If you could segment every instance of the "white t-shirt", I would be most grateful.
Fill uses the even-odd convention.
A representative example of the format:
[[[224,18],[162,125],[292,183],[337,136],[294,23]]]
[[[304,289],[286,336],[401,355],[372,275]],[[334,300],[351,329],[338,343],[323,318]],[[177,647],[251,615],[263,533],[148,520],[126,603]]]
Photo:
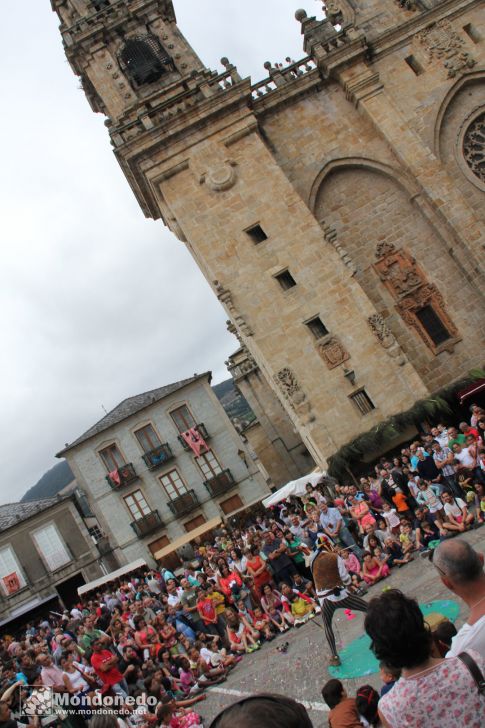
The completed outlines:
[[[460,498],[456,498],[454,502],[445,504],[444,509],[447,516],[451,515],[455,518],[463,516],[462,509],[466,508],[465,502]]]
[[[472,649],[479,653],[485,660],[485,615],[472,625],[470,625],[466,622],[461,628],[453,639],[451,647],[446,657],[458,656],[462,652]]]
[[[393,528],[400,525],[400,520],[394,508],[389,511],[383,511],[383,516],[389,528]]]
[[[457,453],[456,451],[454,454],[454,459],[458,461],[462,465],[467,468],[471,468],[474,467],[474,458],[470,454],[468,448],[462,448],[461,452]]]

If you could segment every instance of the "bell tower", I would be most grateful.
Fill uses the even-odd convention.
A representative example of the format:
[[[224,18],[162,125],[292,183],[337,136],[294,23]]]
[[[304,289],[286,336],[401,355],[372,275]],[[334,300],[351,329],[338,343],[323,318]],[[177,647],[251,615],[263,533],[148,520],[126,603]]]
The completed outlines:
[[[61,21],[60,29],[67,58],[75,74],[80,77],[83,89],[93,110],[105,114],[115,125],[129,120],[144,108],[152,108],[161,102],[178,94],[194,78],[207,72],[201,61],[178,29],[171,0],[50,0]]]

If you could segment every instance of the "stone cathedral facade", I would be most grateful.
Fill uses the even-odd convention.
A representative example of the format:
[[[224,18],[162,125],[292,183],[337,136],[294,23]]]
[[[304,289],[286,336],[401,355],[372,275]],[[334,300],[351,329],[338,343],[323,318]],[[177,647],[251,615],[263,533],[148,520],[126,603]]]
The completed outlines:
[[[186,245],[227,313],[229,327],[280,400],[314,460],[321,465],[343,445],[484,364],[485,123],[485,11],[481,0],[340,0],[324,2],[320,20],[297,9],[294,33],[301,32],[304,58],[280,64],[265,63],[267,78],[254,84],[224,57],[222,74],[206,68],[178,26],[172,0],[50,0],[61,21],[60,29],[68,61],[80,80],[93,111],[104,114],[115,155],[145,215],[160,220]]]

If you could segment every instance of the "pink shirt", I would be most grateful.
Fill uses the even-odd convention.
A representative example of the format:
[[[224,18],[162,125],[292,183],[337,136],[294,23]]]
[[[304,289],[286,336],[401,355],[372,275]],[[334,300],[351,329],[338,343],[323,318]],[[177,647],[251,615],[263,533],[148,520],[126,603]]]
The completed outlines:
[[[391,728],[456,728],[460,727],[473,728],[483,728],[485,712],[485,695],[480,695],[476,684],[466,666],[456,657],[444,659],[434,668],[412,678],[400,678],[389,692],[383,696],[379,702],[379,710]],[[485,668],[484,659],[476,652],[469,650],[468,651],[484,674]]]

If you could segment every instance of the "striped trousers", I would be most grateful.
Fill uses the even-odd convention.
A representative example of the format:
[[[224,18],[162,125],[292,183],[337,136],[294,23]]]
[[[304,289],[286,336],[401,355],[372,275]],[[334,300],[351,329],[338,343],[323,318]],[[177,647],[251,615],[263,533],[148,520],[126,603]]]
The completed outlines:
[[[366,602],[358,596],[353,595],[349,595],[343,599],[337,601],[333,601],[324,598],[320,600],[324,628],[326,636],[331,652],[332,656],[337,656],[337,652],[334,633],[332,627],[332,621],[334,612],[338,609],[344,608],[362,612],[367,612],[368,606]]]

